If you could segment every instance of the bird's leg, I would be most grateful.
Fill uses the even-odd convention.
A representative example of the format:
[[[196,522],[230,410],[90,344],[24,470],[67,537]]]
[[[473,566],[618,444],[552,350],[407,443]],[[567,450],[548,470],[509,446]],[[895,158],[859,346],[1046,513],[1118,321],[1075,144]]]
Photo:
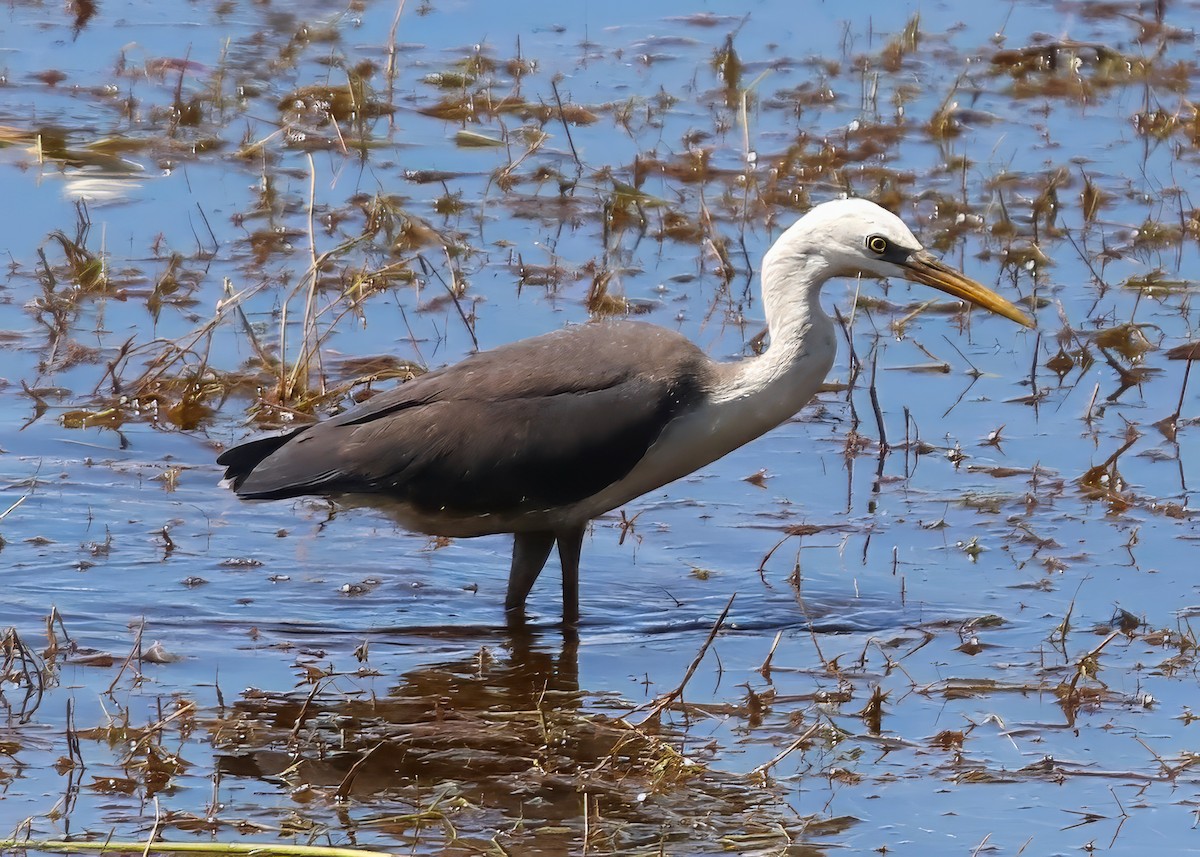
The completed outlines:
[[[523,613],[528,595],[543,567],[555,542],[555,534],[549,531],[515,532],[511,567],[505,604],[506,613]]]
[[[563,623],[565,628],[572,629],[577,627],[579,616],[579,568],[580,556],[586,525],[565,530],[561,530],[556,533],[560,561],[562,569],[563,609]]]

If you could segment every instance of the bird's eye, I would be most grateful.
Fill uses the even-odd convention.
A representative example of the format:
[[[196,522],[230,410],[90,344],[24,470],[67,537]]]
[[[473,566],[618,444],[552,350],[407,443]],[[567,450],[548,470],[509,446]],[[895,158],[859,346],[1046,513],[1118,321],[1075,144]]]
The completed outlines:
[[[888,251],[889,244],[888,240],[884,237],[880,235],[872,235],[867,237],[866,242],[867,249],[873,253],[881,256]]]

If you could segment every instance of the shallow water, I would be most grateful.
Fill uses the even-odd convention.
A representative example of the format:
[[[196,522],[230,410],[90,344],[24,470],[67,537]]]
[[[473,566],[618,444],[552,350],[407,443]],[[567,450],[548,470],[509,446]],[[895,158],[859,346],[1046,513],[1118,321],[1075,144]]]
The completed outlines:
[[[1195,849],[1197,782],[1190,731],[1196,690],[1195,388],[1167,352],[1191,339],[1200,218],[1188,193],[1197,169],[1194,5],[1026,3],[989,7],[795,4],[769,1],[740,17],[678,4],[407,4],[397,18],[395,74],[386,71],[396,6],[360,2],[331,14],[324,4],[11,5],[0,31],[0,183],[9,271],[0,291],[1,628],[9,628],[0,729],[0,834],[340,844],[410,853],[859,853],[1183,853]],[[561,601],[553,566],[534,590],[527,634],[502,627],[509,540],[499,537],[444,543],[399,531],[381,514],[314,501],[243,504],[219,485],[218,450],[282,422],[251,406],[275,379],[255,366],[256,342],[297,358],[312,256],[323,254],[313,386],[366,376],[345,360],[388,355],[426,367],[587,318],[589,289],[602,280],[648,320],[680,329],[722,360],[744,356],[763,325],[754,276],[763,250],[807,205],[847,191],[884,201],[952,263],[1014,300],[1037,298],[1038,330],[940,305],[910,316],[931,294],[903,283],[830,283],[825,302],[847,316],[855,360],[843,340],[830,390],[789,423],[701,472],[641,499],[594,524],[584,548],[580,643],[566,643],[554,623]],[[728,600],[736,595],[720,634],[657,733],[630,712],[678,686]],[[349,69],[364,77],[370,115],[331,122],[313,87],[345,87]],[[881,456],[872,385],[891,447]],[[318,413],[348,403],[345,394],[319,400]],[[755,771],[807,734],[764,775]]]

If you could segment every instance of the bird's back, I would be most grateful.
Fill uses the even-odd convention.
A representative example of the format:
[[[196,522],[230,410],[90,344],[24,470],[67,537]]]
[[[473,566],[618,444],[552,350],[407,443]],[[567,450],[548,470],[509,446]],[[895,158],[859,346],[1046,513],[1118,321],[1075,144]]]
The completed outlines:
[[[240,497],[273,500],[309,494],[368,494],[412,507],[425,529],[436,533],[437,518],[496,517],[506,521],[543,510],[571,506],[624,476],[635,466],[673,417],[702,396],[712,370],[704,354],[678,333],[649,324],[624,321],[583,325],[502,346],[409,381],[333,418],[278,437],[262,439],[230,449],[218,459]],[[509,528],[497,521],[492,531]]]

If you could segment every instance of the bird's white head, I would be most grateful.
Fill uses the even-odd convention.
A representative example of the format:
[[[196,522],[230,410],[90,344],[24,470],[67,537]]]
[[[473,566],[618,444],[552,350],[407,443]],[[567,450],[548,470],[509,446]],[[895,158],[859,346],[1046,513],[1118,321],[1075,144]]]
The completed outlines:
[[[765,301],[769,304],[800,284],[809,305],[817,305],[817,292],[826,279],[841,276],[898,277],[931,286],[1028,326],[1032,326],[1031,320],[1014,305],[991,290],[949,267],[927,251],[900,218],[876,204],[865,199],[851,198],[828,201],[816,206],[785,231],[764,256],[762,275]]]
[[[817,205],[785,231],[770,249],[764,261],[764,268],[801,257],[819,264],[825,277],[865,275],[883,277],[902,275],[895,265],[923,248],[921,244],[899,217],[869,200],[856,198],[834,200]]]

